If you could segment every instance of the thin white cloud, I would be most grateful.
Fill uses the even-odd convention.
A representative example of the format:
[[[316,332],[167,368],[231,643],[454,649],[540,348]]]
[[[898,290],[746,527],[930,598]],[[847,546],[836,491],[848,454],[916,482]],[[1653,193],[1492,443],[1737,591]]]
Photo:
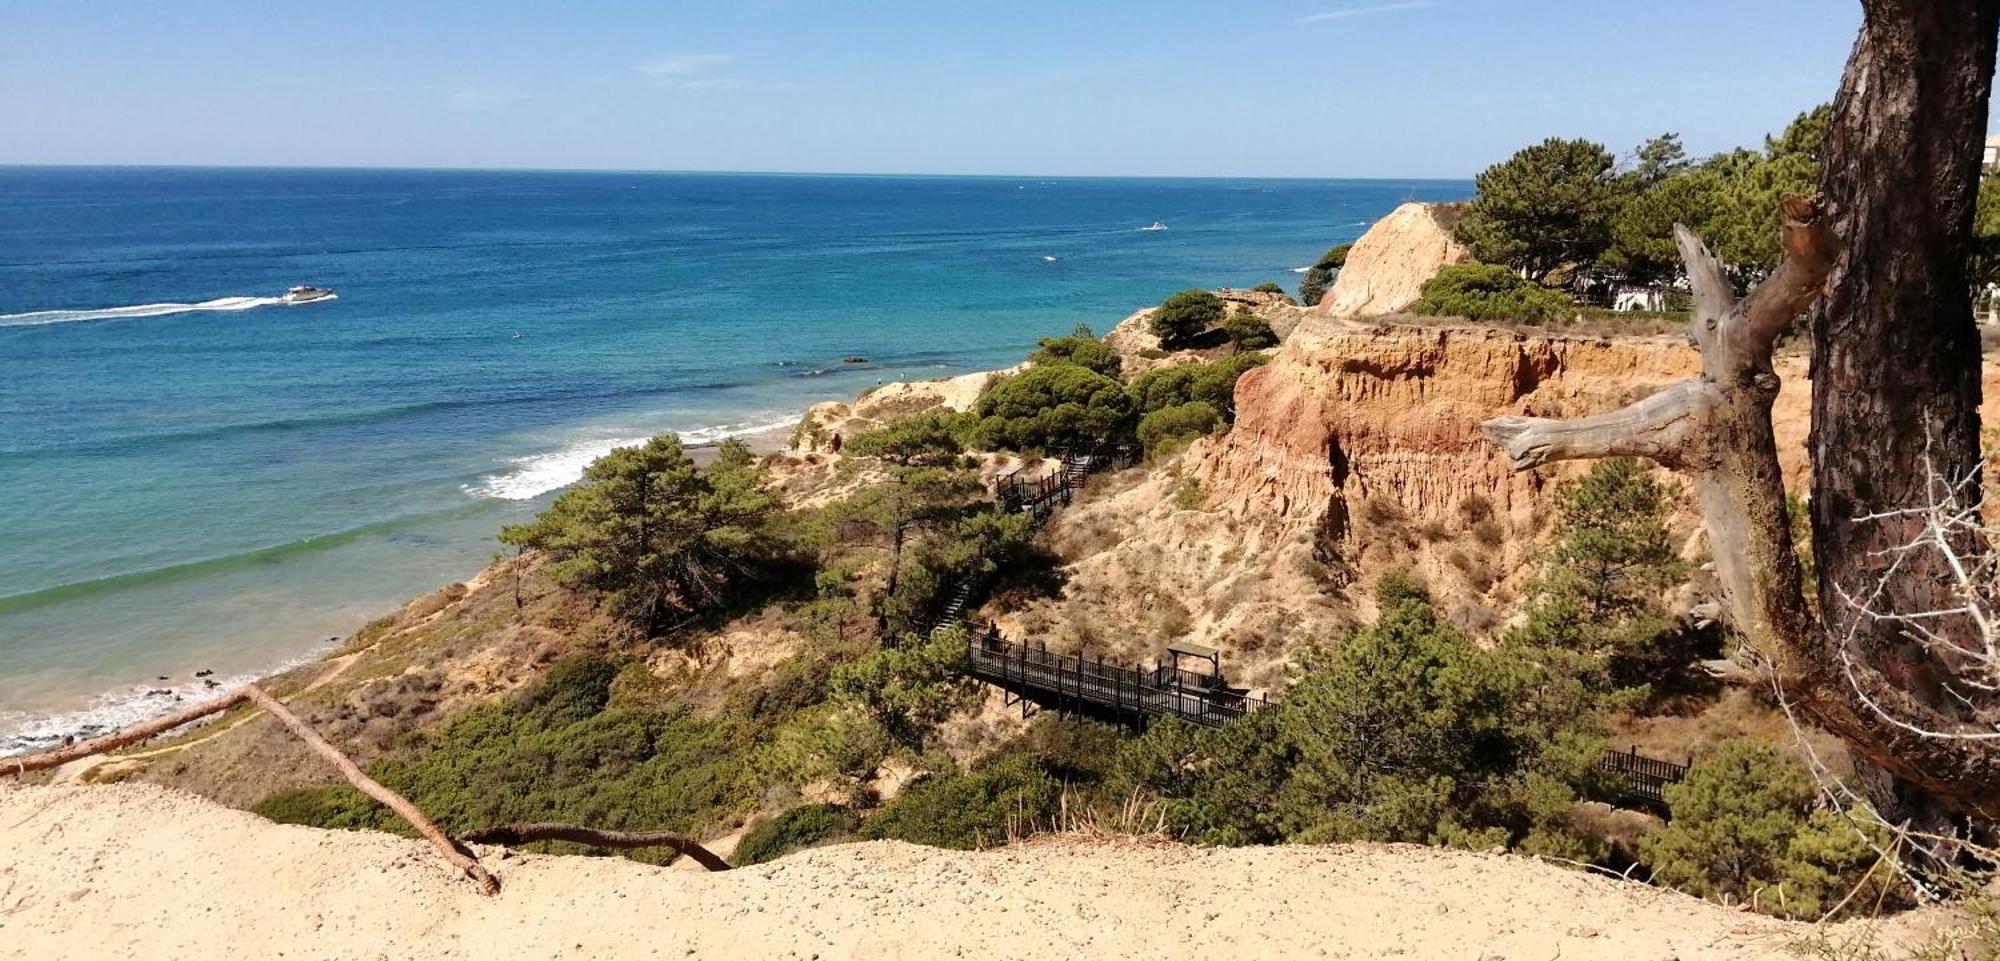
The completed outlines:
[[[1401,0],[1401,2],[1382,3],[1370,6],[1351,7],[1314,14],[1300,18],[1296,23],[1307,24],[1342,19],[1358,16],[1434,7],[1438,5],[1436,0]]]
[[[715,72],[733,62],[734,58],[728,54],[706,53],[672,54],[641,64],[635,69],[657,85],[690,89],[706,89],[730,85],[730,78],[716,76]]]

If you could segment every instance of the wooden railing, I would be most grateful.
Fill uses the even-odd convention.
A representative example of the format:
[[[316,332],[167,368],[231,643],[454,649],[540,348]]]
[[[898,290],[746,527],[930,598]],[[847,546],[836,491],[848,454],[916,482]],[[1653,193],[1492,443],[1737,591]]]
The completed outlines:
[[[1680,783],[1685,779],[1690,765],[1638,754],[1635,747],[1624,752],[1609,749],[1600,759],[1596,768],[1610,775],[1616,783],[1621,799],[1664,812],[1667,806],[1664,789],[1667,785]]]
[[[1143,669],[1076,654],[1063,654],[1008,641],[994,627],[967,625],[965,673],[1045,706],[1142,726],[1156,717],[1171,716],[1200,725],[1219,728],[1270,705],[1267,699],[1223,686],[1221,678],[1172,669]]]

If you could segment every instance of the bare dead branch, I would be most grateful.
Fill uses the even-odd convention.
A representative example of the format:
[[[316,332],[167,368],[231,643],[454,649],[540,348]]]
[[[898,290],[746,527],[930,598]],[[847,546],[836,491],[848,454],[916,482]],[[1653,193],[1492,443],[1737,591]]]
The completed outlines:
[[[478,884],[482,893],[489,895],[498,894],[500,882],[408,800],[368,776],[343,753],[328,742],[281,703],[253,683],[245,687],[241,693],[269,713],[309,747],[328,761],[356,788],[388,807],[413,827],[435,847],[444,859]]]
[[[1693,294],[1693,307],[1690,323],[1690,341],[1705,352],[1715,339],[1714,332],[1735,307],[1733,289],[1721,260],[1715,257],[1694,232],[1684,225],[1676,223],[1673,228],[1673,237],[1684,264]]]
[[[245,692],[237,691],[215,700],[191,706],[102,736],[50,751],[8,759],[0,763],[0,776],[17,775],[58,767],[69,762],[140,742],[200,719],[220,713],[245,699]]]
[[[694,840],[682,835],[666,832],[618,832],[558,823],[528,823],[484,828],[463,834],[462,839],[469,842],[510,846],[540,841],[566,841],[599,847],[624,849],[652,847],[666,847],[690,858],[710,871],[729,871],[733,865]]]
[[[1572,420],[1514,416],[1497,417],[1480,424],[1484,436],[1507,452],[1516,470],[1528,469],[1553,461],[1637,455],[1668,465],[1680,465],[1693,446],[1693,435],[1704,427],[1705,414],[1715,400],[1708,385],[1692,380],[1674,385],[1614,412]]]
[[[1815,300],[1832,268],[1836,246],[1818,201],[1794,195],[1783,197],[1780,203],[1782,220],[1781,243],[1786,255],[1777,268],[1738,306],[1738,316],[1729,331],[1735,349],[1748,355],[1766,355],[1779,334],[1794,323]]]

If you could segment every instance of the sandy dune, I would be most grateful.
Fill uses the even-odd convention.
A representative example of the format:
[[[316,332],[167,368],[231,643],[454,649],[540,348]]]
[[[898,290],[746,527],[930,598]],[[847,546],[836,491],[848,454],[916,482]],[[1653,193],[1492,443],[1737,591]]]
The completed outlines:
[[[0,956],[45,959],[430,959],[461,958],[923,959],[1429,958],[1646,961],[1781,957],[1803,929],[1667,893],[1515,858],[1397,846],[1298,847],[1221,850],[1127,841],[1061,840],[974,854],[884,842],[831,847],[720,875],[660,870],[616,859],[486,854],[506,889],[489,899],[446,871],[423,845],[389,836],[281,826],[180,793],[136,786],[0,788]]]

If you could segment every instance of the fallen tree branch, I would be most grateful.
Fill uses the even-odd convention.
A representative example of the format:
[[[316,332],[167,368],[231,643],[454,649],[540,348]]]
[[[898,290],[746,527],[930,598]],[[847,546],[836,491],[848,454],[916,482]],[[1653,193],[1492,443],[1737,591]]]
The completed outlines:
[[[666,847],[692,859],[710,871],[729,871],[733,865],[686,836],[665,832],[616,832],[557,823],[530,823],[490,827],[466,833],[461,836],[464,841],[510,846],[540,841],[566,841],[607,848]]]
[[[261,707],[330,763],[356,788],[388,807],[412,826],[436,848],[444,859],[478,884],[482,893],[489,895],[498,894],[500,882],[408,800],[368,776],[343,753],[328,742],[281,703],[252,683],[240,693]]]
[[[50,751],[8,759],[0,763],[0,776],[15,775],[55,768],[72,761],[102,753],[143,741],[191,722],[223,712],[246,698],[244,691],[237,691],[216,700],[195,705],[98,737]]]

